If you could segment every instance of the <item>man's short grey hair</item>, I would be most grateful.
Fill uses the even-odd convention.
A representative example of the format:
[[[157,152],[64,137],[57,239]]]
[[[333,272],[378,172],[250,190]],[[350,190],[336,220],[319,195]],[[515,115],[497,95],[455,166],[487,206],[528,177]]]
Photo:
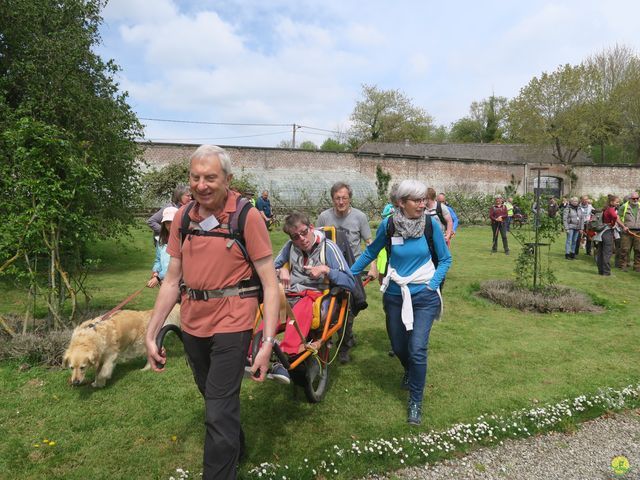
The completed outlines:
[[[579,202],[579,201],[578,197],[574,196],[570,198],[570,202]]]
[[[215,156],[219,159],[222,169],[226,175],[230,175],[232,172],[232,168],[231,159],[227,151],[220,147],[213,145],[209,145],[205,144],[198,147],[194,153],[189,157],[190,165],[194,160],[199,159],[207,158]]]
[[[348,189],[349,198],[351,199],[353,195],[353,191],[350,185],[344,182],[340,181],[338,181],[332,185],[330,192],[331,198],[333,199],[336,193],[340,190],[344,188]]]
[[[405,200],[410,197],[413,198],[424,198],[427,191],[426,185],[419,181],[415,180],[403,180],[398,186],[396,194],[398,200]]]

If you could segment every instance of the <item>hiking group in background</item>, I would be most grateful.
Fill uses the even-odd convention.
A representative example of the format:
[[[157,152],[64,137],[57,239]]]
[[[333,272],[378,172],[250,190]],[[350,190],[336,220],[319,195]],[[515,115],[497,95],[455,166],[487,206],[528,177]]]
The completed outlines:
[[[602,209],[595,208],[589,196],[563,198],[559,203],[555,197],[550,197],[545,205],[541,200],[539,213],[537,203],[532,204],[532,215],[544,215],[561,223],[566,234],[565,249],[565,260],[575,260],[581,249],[589,256],[593,254],[599,275],[607,276],[611,274],[610,258],[615,254],[615,267],[626,271],[632,266],[634,271],[640,272],[640,220],[638,192],[633,192],[620,201],[620,197],[609,194]],[[509,251],[507,234],[510,230],[511,223],[521,226],[527,220],[521,207],[508,198],[506,202],[499,194],[489,212],[493,234],[492,253],[497,253],[498,233],[502,238],[503,248],[508,256]]]

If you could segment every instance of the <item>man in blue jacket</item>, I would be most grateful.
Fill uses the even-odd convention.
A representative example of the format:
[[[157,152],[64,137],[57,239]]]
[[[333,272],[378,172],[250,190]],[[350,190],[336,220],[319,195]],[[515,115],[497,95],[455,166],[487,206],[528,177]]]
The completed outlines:
[[[257,200],[255,205],[261,214],[268,228],[270,229],[273,218],[272,210],[270,201],[268,197],[269,193],[267,190],[264,190],[261,195]]]

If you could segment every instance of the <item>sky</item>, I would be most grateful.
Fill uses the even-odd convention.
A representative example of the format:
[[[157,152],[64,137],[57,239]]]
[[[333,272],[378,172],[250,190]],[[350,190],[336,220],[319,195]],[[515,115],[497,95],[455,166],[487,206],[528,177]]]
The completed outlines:
[[[398,89],[434,118],[434,124],[447,126],[468,114],[470,105],[493,94],[513,98],[534,77],[568,63],[576,64],[617,44],[626,46],[640,53],[640,3],[636,0],[527,0],[443,1],[257,0],[110,0],[103,12],[102,43],[96,51],[105,59],[113,59],[122,68],[117,77],[121,90],[129,93],[128,102],[145,126],[145,139],[159,142],[276,147],[281,141],[291,141],[295,127],[297,144],[307,140],[319,145],[325,140],[349,129],[351,112],[362,95],[362,84],[374,85],[381,89]],[[220,123],[254,125],[215,125]]]

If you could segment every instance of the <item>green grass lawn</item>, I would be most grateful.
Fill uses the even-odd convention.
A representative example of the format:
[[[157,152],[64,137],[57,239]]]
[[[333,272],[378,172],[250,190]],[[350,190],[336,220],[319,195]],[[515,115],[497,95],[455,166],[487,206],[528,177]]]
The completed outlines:
[[[635,293],[640,274],[615,270],[610,278],[598,276],[592,257],[582,256],[573,262],[564,260],[564,236],[553,247],[552,260],[559,283],[587,292],[607,306],[601,314],[532,314],[498,307],[474,295],[479,281],[511,277],[518,248],[512,238],[512,256],[490,253],[491,233],[489,227],[462,228],[452,243],[453,265],[446,282],[444,319],[433,326],[429,354],[429,366],[422,427],[410,429],[406,423],[406,393],[399,388],[402,369],[397,359],[389,357],[380,293],[372,283],[367,288],[370,307],[356,318],[357,347],[352,351],[353,362],[345,366],[332,364],[330,388],[323,402],[314,405],[307,403],[303,391],[271,382],[261,384],[245,381],[242,393],[242,416],[249,447],[240,475],[247,478],[250,469],[264,461],[289,466],[290,470],[326,459],[329,451],[346,448],[356,441],[407,436],[412,433],[444,429],[455,423],[470,422],[486,412],[505,412],[591,393],[604,386],[621,387],[636,382],[640,376],[640,300]],[[176,339],[168,343],[169,358],[167,370],[161,374],[137,371],[145,363],[142,359],[118,366],[106,389],[94,390],[89,386],[71,388],[67,383],[69,372],[39,367],[19,372],[18,362],[0,362],[0,478],[42,479],[116,479],[153,478],[168,479],[178,468],[200,473],[203,436],[203,404]],[[108,310],[146,282],[154,258],[147,230],[139,229],[124,243],[103,242],[95,246],[92,254],[103,259],[101,267],[90,279],[94,309]],[[338,474],[317,478],[356,478],[369,471],[396,468],[396,463],[352,458],[341,463]],[[21,294],[5,285],[1,313],[22,312]],[[150,309],[157,291],[148,290],[131,304],[131,308]],[[275,249],[285,241],[282,232],[272,235]],[[53,446],[43,443],[44,439],[56,442]]]

